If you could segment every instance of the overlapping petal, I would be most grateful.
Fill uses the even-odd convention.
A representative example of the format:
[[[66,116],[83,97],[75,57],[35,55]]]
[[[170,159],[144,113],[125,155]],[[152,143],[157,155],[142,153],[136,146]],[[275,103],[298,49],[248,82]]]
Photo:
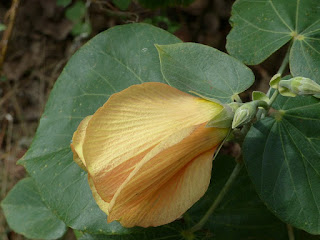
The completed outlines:
[[[163,225],[175,220],[179,217],[197,201],[201,198],[207,189],[210,181],[212,158],[216,148],[226,135],[227,129],[205,128],[205,123],[197,126],[192,126],[181,130],[173,134],[159,144],[147,154],[131,173],[115,194],[110,204],[108,221],[119,220],[123,226],[131,227],[136,225],[146,227]]]
[[[222,106],[218,104],[187,94],[165,84],[159,83],[146,83],[132,86],[116,94],[112,95],[105,105],[98,110],[93,116],[88,125],[86,131],[86,135],[83,146],[83,152],[87,168],[90,175],[99,194],[104,201],[110,202],[116,192],[136,166],[145,156],[149,152],[162,141],[172,134],[186,128],[199,125],[207,122],[222,110]]]
[[[107,214],[109,214],[109,203],[108,203],[103,200],[102,200],[95,187],[92,179],[89,175],[88,177],[88,182],[92,192],[92,194],[96,202],[100,209],[106,213]]]
[[[82,120],[77,129],[78,130],[74,132],[71,145],[70,145],[73,152],[73,159],[82,169],[86,170],[86,164],[84,160],[83,153],[83,148],[82,148],[86,131],[87,126],[92,117],[92,115],[91,115],[89,116],[88,116]]]

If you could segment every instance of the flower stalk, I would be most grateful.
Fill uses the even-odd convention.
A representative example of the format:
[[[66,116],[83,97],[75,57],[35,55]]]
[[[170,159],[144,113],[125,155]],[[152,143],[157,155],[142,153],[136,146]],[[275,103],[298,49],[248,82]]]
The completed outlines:
[[[192,233],[202,229],[203,226],[207,221],[214,211],[219,205],[222,200],[229,190],[241,171],[243,164],[242,165],[241,161],[237,161],[236,165],[232,172],[227,181],[223,187],[213,203],[206,213],[197,224],[193,226],[190,230]]]

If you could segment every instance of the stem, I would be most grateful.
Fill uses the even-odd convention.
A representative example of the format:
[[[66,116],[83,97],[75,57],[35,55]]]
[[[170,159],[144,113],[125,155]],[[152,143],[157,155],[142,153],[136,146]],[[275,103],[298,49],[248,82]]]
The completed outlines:
[[[237,163],[230,176],[215,200],[211,206],[206,213],[199,222],[190,229],[190,232],[195,232],[201,229],[208,219],[212,214],[216,208],[217,208],[221,201],[229,190],[235,180],[239,174],[243,166],[243,164],[238,162]]]
[[[291,42],[288,48],[285,56],[279,69],[277,73],[280,73],[282,75],[289,62],[289,58],[291,46],[292,46],[292,42]]]
[[[279,91],[277,90],[275,90],[271,97],[269,102],[268,104],[268,108],[270,108],[277,97],[279,93]],[[266,108],[264,109],[259,109],[256,116],[258,121],[259,119],[260,121],[260,119],[265,117],[266,113],[267,113]],[[268,92],[270,92],[269,90]]]
[[[272,105],[279,93],[279,91],[277,90],[275,90],[270,99],[269,103],[269,107],[272,106]]]
[[[258,100],[257,105],[259,107],[261,107],[267,110],[269,109],[269,104],[267,102],[260,100]]]
[[[285,56],[277,73],[280,73],[282,75],[289,62],[289,57],[292,44],[292,42],[291,42],[288,48]],[[258,113],[257,111],[257,120],[261,120],[260,119],[265,117],[266,111],[262,109],[259,109]],[[279,91],[277,89],[273,94],[270,99],[269,106],[270,107],[275,100],[278,95]],[[271,86],[268,90],[267,95],[269,97],[271,90]]]
[[[256,116],[257,120],[260,120],[265,113],[266,112],[265,109],[259,109]]]
[[[98,4],[100,9],[102,10],[110,16],[113,16],[121,18],[130,18],[135,17],[135,22],[138,22],[139,20],[139,15],[135,12],[120,11],[115,8],[107,1],[101,1],[95,0],[97,1],[93,1],[93,3],[97,3]]]
[[[288,224],[287,225],[288,236],[289,240],[295,240],[294,231],[292,226]]]
[[[21,0],[12,0],[12,3],[10,8],[8,12],[9,16],[9,21],[7,25],[7,27],[3,34],[0,44],[1,49],[0,56],[0,71],[1,73],[6,54],[9,40],[13,29],[16,16],[17,9],[19,5],[19,1]]]

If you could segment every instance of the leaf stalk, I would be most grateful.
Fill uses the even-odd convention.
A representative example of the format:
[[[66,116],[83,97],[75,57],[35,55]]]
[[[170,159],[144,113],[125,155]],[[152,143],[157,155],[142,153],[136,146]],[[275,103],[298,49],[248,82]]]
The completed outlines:
[[[273,103],[277,97],[279,93],[279,91],[277,90],[275,90],[270,99],[269,103],[269,107],[272,106]]]
[[[288,48],[285,56],[279,69],[277,73],[280,73],[282,75],[287,66],[289,62],[290,50],[291,50],[292,42],[292,40]]]
[[[288,236],[289,240],[295,240],[294,231],[292,226],[288,224],[287,225]]]

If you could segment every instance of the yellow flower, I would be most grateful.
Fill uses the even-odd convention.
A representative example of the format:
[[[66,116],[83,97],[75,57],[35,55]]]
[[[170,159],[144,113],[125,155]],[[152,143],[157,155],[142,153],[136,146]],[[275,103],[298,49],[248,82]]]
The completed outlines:
[[[213,154],[227,134],[229,129],[206,127],[207,122],[224,109],[220,104],[190,95],[165,84],[159,83],[144,83],[139,85],[135,85],[111,96],[107,102],[91,116],[86,117],[80,124],[73,136],[73,141],[71,145],[74,155],[74,159],[83,169],[87,170],[89,183],[95,199],[100,208],[108,215],[108,223],[117,219],[124,227],[143,226],[141,227],[157,226],[169,223],[177,219],[202,197],[206,191],[210,182]]]

